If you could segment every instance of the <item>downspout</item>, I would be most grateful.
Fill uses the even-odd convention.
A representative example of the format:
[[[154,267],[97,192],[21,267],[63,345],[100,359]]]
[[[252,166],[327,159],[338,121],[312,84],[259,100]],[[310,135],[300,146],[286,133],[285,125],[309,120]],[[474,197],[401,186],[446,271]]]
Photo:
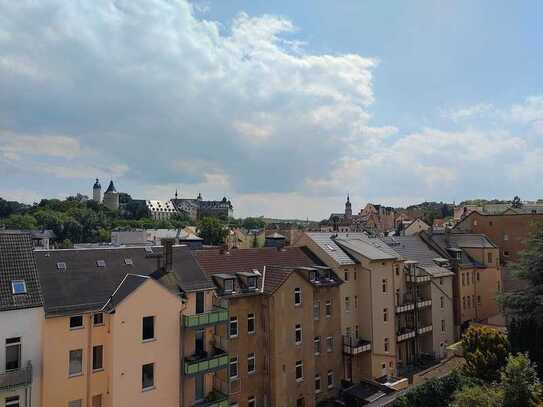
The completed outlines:
[[[90,388],[91,386],[92,356],[92,333],[93,319],[93,315],[91,312],[89,315],[89,326],[87,338],[87,347],[88,345],[87,354],[87,363],[86,394],[86,403],[87,407],[92,407],[91,404]]]

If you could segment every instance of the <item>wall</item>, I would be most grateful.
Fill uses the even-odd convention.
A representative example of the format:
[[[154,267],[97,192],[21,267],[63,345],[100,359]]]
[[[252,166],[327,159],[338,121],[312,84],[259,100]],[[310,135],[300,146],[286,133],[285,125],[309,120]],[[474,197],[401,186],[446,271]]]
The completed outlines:
[[[22,367],[26,367],[27,361],[31,361],[33,370],[32,375],[32,387],[28,394],[33,407],[41,407],[41,397],[40,393],[41,383],[41,371],[42,337],[43,307],[0,312],[0,371],[4,371],[5,365],[5,338],[21,337],[22,341],[21,358]],[[4,398],[19,395],[22,402],[21,406],[25,406],[24,402],[25,398],[25,389],[18,389],[18,390],[7,392],[0,391],[0,406],[4,406]]]
[[[432,333],[433,345],[433,351],[437,357],[442,358],[446,356],[447,352],[447,346],[454,343],[455,335],[453,313],[453,276],[446,276],[439,278],[433,278],[431,284],[432,312],[432,321],[433,329]],[[445,320],[445,331],[441,330],[441,321]],[[441,297],[443,297],[443,309],[441,306]]]

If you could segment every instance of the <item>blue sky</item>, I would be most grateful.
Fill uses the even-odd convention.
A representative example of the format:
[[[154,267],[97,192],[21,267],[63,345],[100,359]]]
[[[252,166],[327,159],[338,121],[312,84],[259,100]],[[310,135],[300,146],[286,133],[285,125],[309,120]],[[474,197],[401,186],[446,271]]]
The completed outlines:
[[[0,115],[0,170],[5,176],[0,184],[0,196],[32,202],[43,196],[62,196],[79,192],[89,193],[94,178],[114,179],[120,189],[140,198],[169,198],[178,187],[183,195],[228,196],[233,200],[237,216],[260,215],[320,219],[341,208],[349,191],[356,211],[368,201],[400,206],[425,200],[451,201],[479,197],[538,199],[543,197],[543,34],[543,3],[536,1],[280,1],[132,0],[81,2],[46,1],[38,3],[0,0]]]

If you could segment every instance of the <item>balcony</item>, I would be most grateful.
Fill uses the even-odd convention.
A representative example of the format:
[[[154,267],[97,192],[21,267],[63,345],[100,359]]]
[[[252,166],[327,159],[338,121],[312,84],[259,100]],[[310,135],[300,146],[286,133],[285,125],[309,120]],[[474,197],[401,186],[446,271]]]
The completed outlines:
[[[217,390],[214,390],[208,394],[205,399],[193,404],[193,407],[229,407],[230,405],[229,400],[229,396]]]
[[[417,274],[414,276],[410,274],[406,274],[406,281],[412,283],[417,283],[417,284],[426,282],[430,282],[431,278],[431,276],[427,274]]]
[[[416,332],[415,329],[411,328],[401,328],[397,333],[397,342],[401,342],[412,338],[415,337]]]
[[[184,374],[188,376],[210,372],[222,369],[227,367],[229,359],[228,354],[219,349],[214,349],[214,352],[206,352],[199,354],[195,354],[185,358],[184,361]]]
[[[32,380],[32,366],[29,360],[26,367],[19,369],[2,372],[0,372],[0,391],[8,391],[31,384]]]
[[[419,299],[417,302],[417,308],[423,308],[430,307],[432,304],[432,300],[430,299]]]
[[[415,304],[413,303],[405,303],[401,305],[398,305],[396,308],[396,313],[400,313],[407,312],[415,310],[414,309]]]
[[[229,318],[228,310],[224,308],[220,307],[215,307],[210,311],[199,314],[193,315],[183,315],[183,327],[191,329],[196,329],[208,326],[226,322]]]
[[[429,325],[425,325],[419,328],[418,329],[417,331],[419,335],[431,332],[433,328],[431,324]]]
[[[356,338],[352,336],[348,336],[344,335],[343,338],[343,350],[345,354],[352,355],[356,355],[361,353],[366,352],[371,350],[371,342],[361,339]]]

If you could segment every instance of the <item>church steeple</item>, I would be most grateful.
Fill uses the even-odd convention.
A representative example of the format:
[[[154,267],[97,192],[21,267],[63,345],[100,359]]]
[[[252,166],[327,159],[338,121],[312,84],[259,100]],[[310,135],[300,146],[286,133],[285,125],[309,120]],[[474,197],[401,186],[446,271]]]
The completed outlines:
[[[345,204],[345,218],[351,218],[352,216],[352,209],[350,199],[349,193],[347,196],[347,200]]]

